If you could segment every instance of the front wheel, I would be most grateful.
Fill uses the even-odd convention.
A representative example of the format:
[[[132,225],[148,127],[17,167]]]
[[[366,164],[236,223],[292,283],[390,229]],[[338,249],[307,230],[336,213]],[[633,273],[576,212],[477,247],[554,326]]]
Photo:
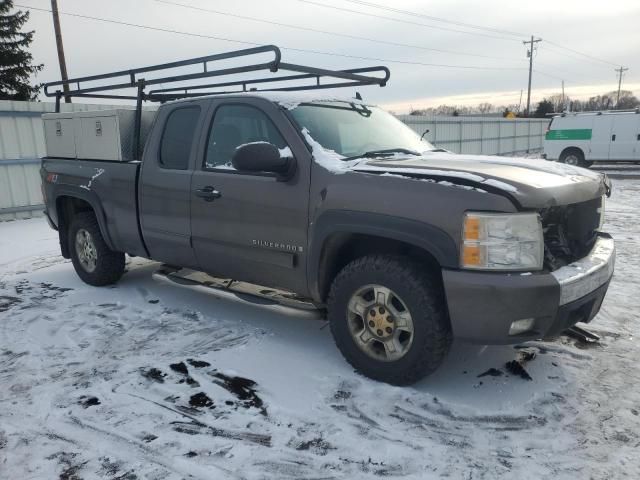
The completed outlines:
[[[73,219],[69,231],[68,239],[69,243],[69,250],[74,268],[79,277],[86,283],[95,286],[103,286],[117,282],[124,273],[125,265],[125,255],[120,252],[115,252],[109,249],[102,236],[97,220],[92,212],[79,212]]]
[[[451,342],[451,334],[444,296],[439,280],[426,272],[426,267],[407,258],[383,255],[362,257],[350,263],[338,274],[332,285],[328,301],[328,311],[331,330],[337,345],[346,360],[359,372],[373,379],[396,385],[406,385],[411,384],[435,371],[447,355]]]

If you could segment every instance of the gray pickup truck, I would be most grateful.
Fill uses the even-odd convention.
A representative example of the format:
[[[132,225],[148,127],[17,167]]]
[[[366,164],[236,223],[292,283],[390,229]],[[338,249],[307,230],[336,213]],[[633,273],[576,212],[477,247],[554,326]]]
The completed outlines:
[[[612,238],[602,231],[605,197],[611,193],[606,176],[584,169],[544,161],[455,154],[434,147],[390,114],[359,100],[294,93],[249,92],[213,94],[165,102],[158,108],[139,159],[126,161],[44,157],[41,172],[47,219],[59,233],[62,256],[71,258],[77,274],[90,285],[113,284],[125,273],[125,254],[152,259],[169,265],[289,292],[326,310],[333,336],[344,357],[363,375],[394,384],[410,384],[436,370],[447,354],[453,337],[483,344],[509,344],[556,335],[578,322],[588,322],[598,313],[613,272],[615,251]],[[356,71],[322,73],[326,76],[369,78]],[[68,81],[79,89],[66,94],[88,95],[78,79]],[[157,99],[172,92],[165,88],[142,99]],[[316,78],[317,69],[290,77]],[[303,72],[298,65],[280,64],[279,68]]]

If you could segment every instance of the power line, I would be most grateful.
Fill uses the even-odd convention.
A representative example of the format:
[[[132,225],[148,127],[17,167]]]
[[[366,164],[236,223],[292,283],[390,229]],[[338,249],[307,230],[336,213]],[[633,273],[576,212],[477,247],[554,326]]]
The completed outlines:
[[[547,65],[541,65],[540,62],[537,62],[538,65],[545,69],[544,71],[534,68],[534,72],[548,77],[560,80],[564,80],[570,82],[574,84],[580,83],[574,80],[574,79],[582,77],[582,81],[586,79],[580,74],[574,71],[566,70],[567,69],[559,70],[553,66]],[[587,80],[591,81],[591,83],[604,82],[608,81],[604,77],[600,78],[597,78],[590,76]],[[551,69],[555,72],[554,74],[548,73],[547,68]]]
[[[545,44],[541,49],[547,52],[580,61],[590,60],[590,59],[566,52],[559,49],[555,47]],[[597,63],[597,64],[602,66],[601,62],[593,60],[591,60],[593,63]]]
[[[378,9],[426,19],[439,22],[447,23],[455,25],[474,29],[483,30],[495,33],[515,36],[520,37],[527,36],[526,34],[500,29],[473,24],[455,21],[411,11],[400,9],[362,0],[344,0],[344,1],[355,4],[372,7]]]
[[[317,6],[324,8],[347,12],[369,17],[381,19],[395,22],[423,27],[466,34],[480,36],[502,40],[518,42],[520,40],[503,36],[492,35],[479,32],[472,32],[468,31],[421,23],[403,19],[393,18],[386,16],[351,9],[317,2],[312,0],[297,0],[300,2]]]
[[[561,77],[556,75],[547,73],[539,70],[537,69],[533,69],[533,73],[534,72],[538,74],[559,80],[568,80],[564,77]]]
[[[464,52],[447,50],[412,44],[394,42],[377,39],[330,31],[279,22],[243,15],[207,8],[166,0],[152,0],[158,3],[199,11],[251,21],[317,33],[339,37],[367,41],[381,44],[432,51],[442,53],[475,57],[502,60],[517,60],[512,58],[508,58]]]
[[[463,65],[442,64],[400,60],[374,57],[360,56],[331,52],[291,47],[280,47],[284,50],[353,59],[381,62],[411,65],[444,68],[484,70],[523,70],[523,67],[495,67],[485,66]],[[201,34],[166,28],[121,21],[99,17],[68,12],[59,12],[60,15],[97,21],[105,23],[114,24],[161,32],[200,38],[212,39],[222,41],[247,45],[262,45],[262,43],[253,42],[218,36]],[[21,4],[14,4],[15,6],[35,11],[52,13],[50,9],[29,6]]]
[[[599,62],[613,66],[618,66],[618,64],[587,54],[559,44],[549,40],[545,39],[545,42],[550,44],[554,46],[571,52],[586,58],[588,58],[594,61]]]
[[[349,12],[394,21],[419,25],[431,28],[438,28],[448,30],[441,27],[432,26],[398,19],[389,18],[379,15],[334,6],[321,3],[311,0],[299,0],[297,1],[315,5]],[[344,0],[352,3],[405,14],[418,17],[429,18],[429,16],[416,12],[407,10],[403,10],[385,6],[363,0]],[[585,58],[612,66],[618,66],[618,64],[594,56],[562,45],[547,39],[543,39],[547,43],[553,45],[558,48],[571,52]],[[471,24],[465,24],[437,17],[431,17],[433,20],[446,22],[460,25],[464,25],[470,28],[484,29],[498,33],[503,33],[511,35],[524,36],[524,35],[516,32],[512,32],[505,30],[494,29]],[[450,30],[463,33],[486,36],[504,40],[516,40],[506,37],[499,37],[492,35],[486,35],[481,33],[456,30]]]

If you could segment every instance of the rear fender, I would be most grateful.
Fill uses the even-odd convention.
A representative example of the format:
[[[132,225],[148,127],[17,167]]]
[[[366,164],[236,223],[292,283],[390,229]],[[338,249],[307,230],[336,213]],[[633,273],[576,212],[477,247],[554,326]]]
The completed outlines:
[[[69,258],[67,239],[68,231],[71,221],[67,212],[61,209],[62,202],[65,197],[78,199],[87,203],[91,208],[97,219],[102,236],[108,247],[113,250],[113,244],[108,230],[106,216],[104,210],[101,205],[100,199],[94,191],[87,191],[76,188],[62,186],[56,190],[55,197],[56,213],[62,253],[65,258]]]

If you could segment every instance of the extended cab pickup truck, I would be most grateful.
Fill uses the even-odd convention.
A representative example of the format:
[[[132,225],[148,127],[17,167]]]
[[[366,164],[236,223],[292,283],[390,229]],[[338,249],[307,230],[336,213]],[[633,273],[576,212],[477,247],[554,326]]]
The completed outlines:
[[[41,169],[47,217],[59,234],[62,256],[72,259],[77,274],[91,286],[115,283],[125,271],[125,253],[221,277],[289,291],[326,309],[334,339],[346,359],[360,372],[372,378],[394,384],[409,384],[434,371],[446,356],[453,337],[484,344],[508,344],[555,335],[578,322],[589,322],[598,312],[613,272],[615,251],[612,238],[601,231],[605,198],[611,187],[604,175],[568,165],[539,161],[450,153],[434,147],[389,113],[358,100],[251,92],[186,98],[160,105],[139,161],[43,158]]]

